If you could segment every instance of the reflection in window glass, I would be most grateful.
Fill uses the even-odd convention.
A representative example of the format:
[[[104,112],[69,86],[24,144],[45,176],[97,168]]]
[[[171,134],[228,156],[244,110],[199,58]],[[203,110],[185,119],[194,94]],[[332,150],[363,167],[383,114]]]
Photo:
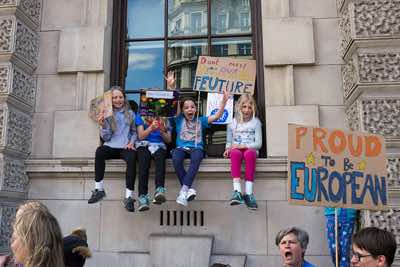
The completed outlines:
[[[163,37],[164,33],[164,0],[128,0],[127,25],[127,31],[128,39],[138,38],[157,37]]]
[[[167,69],[175,71],[177,80],[177,87],[183,90],[191,90],[194,78],[194,73],[196,69],[197,65],[198,56],[203,55],[207,55],[208,52],[207,47],[207,40],[178,40],[174,41],[168,41],[168,55],[167,59],[168,65]]]
[[[125,89],[127,93],[146,88],[155,88],[164,89],[163,62],[163,41],[149,41],[147,42],[131,42],[127,47],[127,69],[126,74]]]
[[[251,33],[250,21],[251,23],[251,12],[249,2],[243,1],[239,5],[237,1],[227,0],[211,0],[211,30],[212,34],[228,34],[247,33]]]
[[[207,34],[207,1],[185,0],[168,0],[168,36],[192,35]]]
[[[226,56],[239,57],[239,56],[244,58],[251,59],[252,55],[252,45],[250,37],[240,37],[235,38],[224,38],[212,39],[211,56]]]

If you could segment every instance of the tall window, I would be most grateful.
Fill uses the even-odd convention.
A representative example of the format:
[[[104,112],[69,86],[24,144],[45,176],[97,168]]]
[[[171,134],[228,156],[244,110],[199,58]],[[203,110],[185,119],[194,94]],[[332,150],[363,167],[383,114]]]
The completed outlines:
[[[255,3],[259,5],[258,1],[240,0],[114,0],[114,6],[119,12],[114,12],[114,28],[120,29],[113,34],[114,51],[112,69],[112,82],[121,84],[125,88],[128,98],[137,102],[139,101],[139,90],[153,88],[165,89],[164,75],[170,70],[175,72],[178,86],[183,94],[187,94],[197,97],[199,92],[192,92],[193,81],[199,55],[222,56],[230,56],[240,58],[255,58],[255,48],[261,46],[254,42],[255,38],[253,30],[252,23],[252,10],[256,10],[260,7],[251,7]],[[205,107],[206,93],[201,93],[200,98],[201,107]],[[257,88],[258,91],[263,90],[262,86]],[[261,103],[260,107],[265,105]]]

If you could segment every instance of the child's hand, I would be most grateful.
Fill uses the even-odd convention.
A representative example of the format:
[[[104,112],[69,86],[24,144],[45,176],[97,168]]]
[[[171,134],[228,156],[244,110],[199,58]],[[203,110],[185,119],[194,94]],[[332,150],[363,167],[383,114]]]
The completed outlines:
[[[104,119],[105,121],[104,116],[104,115],[105,114],[101,113],[96,117],[98,118],[96,118],[98,123],[100,126],[104,126]]]
[[[230,148],[229,148],[225,150],[223,154],[223,157],[226,158],[230,157]]]
[[[10,260],[10,256],[6,255],[0,255],[0,267],[5,267],[9,261]]]
[[[153,131],[159,128],[159,124],[157,120],[155,118],[150,125],[151,130]]]
[[[125,148],[129,150],[136,150],[134,144],[133,145],[130,141],[126,146]]]
[[[232,94],[225,88],[223,91],[223,100],[222,98],[223,103],[226,103],[228,101]]]
[[[164,77],[167,83],[167,88],[170,90],[175,90],[176,88],[176,80],[175,75],[173,71],[169,71],[167,75],[167,76]]]

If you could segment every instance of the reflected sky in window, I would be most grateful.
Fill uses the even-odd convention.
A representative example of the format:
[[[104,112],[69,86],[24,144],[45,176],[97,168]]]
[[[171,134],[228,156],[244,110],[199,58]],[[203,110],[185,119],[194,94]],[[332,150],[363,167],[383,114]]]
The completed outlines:
[[[128,0],[127,27],[128,25],[128,38],[130,39],[134,38],[163,37],[164,33],[164,0]]]
[[[126,91],[138,90],[142,88],[157,88],[164,89],[163,62],[163,41],[150,41],[148,42],[140,42],[130,43],[128,47],[128,66],[125,87]]]

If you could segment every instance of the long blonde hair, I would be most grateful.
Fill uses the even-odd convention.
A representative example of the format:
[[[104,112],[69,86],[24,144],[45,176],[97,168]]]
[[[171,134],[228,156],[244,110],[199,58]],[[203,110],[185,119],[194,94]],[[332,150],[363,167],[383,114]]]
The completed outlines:
[[[63,254],[63,241],[60,227],[56,219],[43,204],[31,204],[36,202],[30,202],[30,204],[21,206],[22,209],[17,213],[16,220],[13,227],[14,234],[20,241],[29,254],[23,263],[24,267],[64,267]]]
[[[121,92],[124,97],[124,104],[123,108],[125,121],[128,125],[131,125],[133,121],[133,113],[130,106],[125,94],[125,93],[121,87],[119,86],[113,86],[110,88],[111,92],[112,92],[116,90]],[[117,129],[116,118],[114,112],[111,118],[111,128],[114,133]]]
[[[241,111],[242,105],[245,103],[250,102],[251,107],[252,105],[253,113],[253,118],[256,117],[257,111],[257,106],[255,101],[252,95],[248,94],[242,94],[236,103],[235,106],[235,118],[237,123],[242,123],[243,121],[243,115]]]

